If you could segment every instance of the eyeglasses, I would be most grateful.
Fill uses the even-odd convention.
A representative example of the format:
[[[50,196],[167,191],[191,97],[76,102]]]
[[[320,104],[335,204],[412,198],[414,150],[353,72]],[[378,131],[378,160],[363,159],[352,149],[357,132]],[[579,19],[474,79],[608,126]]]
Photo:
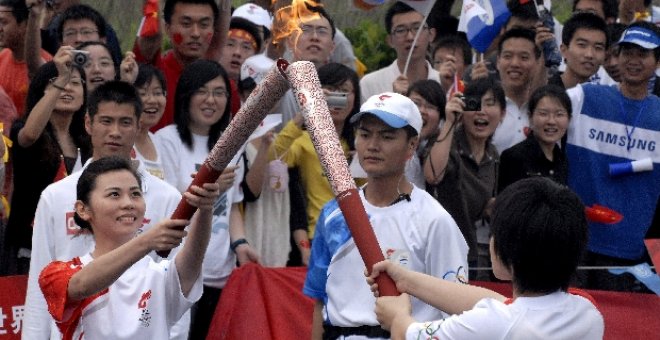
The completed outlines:
[[[151,92],[143,91],[138,91],[139,96],[142,98],[147,98],[150,96],[153,98],[163,97],[165,96],[165,92],[162,90],[155,90]]]
[[[558,110],[553,112],[545,110],[536,110],[535,109],[534,114],[542,118],[548,118],[552,116],[556,119],[564,118],[568,117],[568,112],[564,110]]]
[[[302,32],[302,35],[307,36],[311,36],[315,33],[318,37],[322,38],[327,37],[331,34],[331,29],[327,27],[323,26],[301,25],[300,28]]]
[[[219,88],[212,91],[210,91],[207,89],[202,88],[194,92],[194,95],[200,97],[207,98],[210,96],[221,99],[222,98],[226,98],[230,95],[226,89]]]
[[[391,33],[394,37],[398,38],[402,38],[408,35],[408,32],[412,32],[413,36],[414,35],[421,29],[425,29],[424,30],[428,29],[428,25],[422,25],[418,23],[419,24],[414,24],[410,27],[402,26],[398,26],[393,29]]]
[[[73,86],[77,87],[82,86],[85,84],[85,80],[81,78],[71,78],[68,84],[70,84]],[[54,84],[58,77],[54,77],[49,80],[50,85],[51,84]]]
[[[84,38],[91,38],[94,34],[98,33],[98,30],[95,30],[87,28],[82,28],[84,29],[77,30],[73,29],[64,31],[63,33],[63,37],[66,38],[73,38],[78,36],[79,35]]]

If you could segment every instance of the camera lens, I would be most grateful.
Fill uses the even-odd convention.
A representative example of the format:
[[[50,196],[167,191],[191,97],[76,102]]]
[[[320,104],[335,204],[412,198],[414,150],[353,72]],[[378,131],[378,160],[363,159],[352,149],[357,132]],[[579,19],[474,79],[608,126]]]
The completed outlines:
[[[81,66],[83,66],[87,61],[87,57],[84,53],[76,52],[73,58],[75,63]]]

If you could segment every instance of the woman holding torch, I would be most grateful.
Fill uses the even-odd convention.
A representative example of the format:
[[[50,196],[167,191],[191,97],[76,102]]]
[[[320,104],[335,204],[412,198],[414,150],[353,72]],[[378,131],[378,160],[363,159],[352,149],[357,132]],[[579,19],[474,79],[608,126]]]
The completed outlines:
[[[136,237],[144,219],[146,207],[141,188],[140,177],[132,168],[128,160],[116,157],[106,157],[93,162],[84,170],[77,184],[77,200],[75,206],[75,220],[78,225],[93,232],[96,246],[92,252],[66,262],[55,261],[46,266],[40,275],[39,283],[48,304],[49,311],[55,320],[65,340],[86,338],[91,339],[115,339],[119,338],[144,339],[169,339],[169,329],[201,294],[200,274],[204,252],[209,241],[211,212],[219,193],[219,185],[213,183],[205,184],[204,188],[194,187],[195,194],[185,193],[184,198],[199,210],[187,232],[177,228],[188,224],[188,220],[163,220],[145,232]],[[187,234],[186,242],[173,260],[166,260],[156,263],[147,254],[154,250],[169,250],[178,246]]]

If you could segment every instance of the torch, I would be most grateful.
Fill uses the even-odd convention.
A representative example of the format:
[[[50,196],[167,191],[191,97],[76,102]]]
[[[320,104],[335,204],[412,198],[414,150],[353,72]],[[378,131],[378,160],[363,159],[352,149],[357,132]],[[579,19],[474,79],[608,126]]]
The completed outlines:
[[[278,70],[277,65],[274,65],[257,86],[240,109],[216,143],[186,191],[191,192],[191,185],[201,186],[205,183],[214,183],[234,156],[252,133],[258,126],[271,109],[286,92],[289,88],[287,81]],[[197,208],[189,205],[183,197],[171,217],[173,219],[190,219]],[[165,257],[169,256],[169,251],[159,251],[158,256]],[[287,63],[282,60],[278,60],[278,64],[282,62]]]
[[[347,161],[340,144],[314,64],[306,61],[299,61],[289,65],[284,62],[278,64],[282,73],[286,76],[292,88],[295,97],[300,105],[307,129],[344,217],[360,254],[370,273],[374,264],[385,259],[371,226],[354,181],[350,173]],[[382,272],[377,279],[380,296],[396,296],[400,294],[391,278]]]

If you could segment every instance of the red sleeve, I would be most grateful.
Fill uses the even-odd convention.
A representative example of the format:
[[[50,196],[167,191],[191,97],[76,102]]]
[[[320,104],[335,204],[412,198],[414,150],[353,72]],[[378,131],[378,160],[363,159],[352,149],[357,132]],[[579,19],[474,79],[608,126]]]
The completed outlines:
[[[57,322],[62,322],[65,316],[66,309],[72,308],[76,308],[76,302],[69,301],[67,292],[69,281],[73,275],[82,269],[82,264],[79,258],[75,258],[69,262],[56,261],[52,262],[43,269],[39,277],[39,285],[43,293],[47,303],[49,312]],[[78,300],[77,304],[81,303]]]
[[[39,277],[39,284],[47,303],[49,312],[55,321],[65,340],[72,339],[81,318],[83,309],[98,297],[108,292],[108,288],[98,293],[79,301],[70,300],[68,297],[68,284],[73,275],[80,271],[83,267],[81,260],[77,257],[72,260],[67,262],[56,261],[52,262],[43,269]]]

